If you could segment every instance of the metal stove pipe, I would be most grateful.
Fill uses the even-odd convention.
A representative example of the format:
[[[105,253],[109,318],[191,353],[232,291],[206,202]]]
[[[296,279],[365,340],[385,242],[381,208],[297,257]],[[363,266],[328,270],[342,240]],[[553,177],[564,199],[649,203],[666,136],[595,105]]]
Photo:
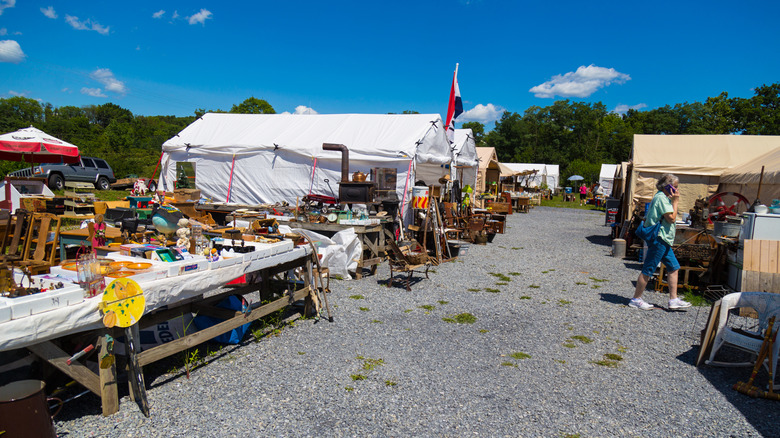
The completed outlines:
[[[324,150],[335,151],[339,151],[342,153],[341,170],[341,182],[349,182],[349,150],[344,144],[323,143],[322,148]]]

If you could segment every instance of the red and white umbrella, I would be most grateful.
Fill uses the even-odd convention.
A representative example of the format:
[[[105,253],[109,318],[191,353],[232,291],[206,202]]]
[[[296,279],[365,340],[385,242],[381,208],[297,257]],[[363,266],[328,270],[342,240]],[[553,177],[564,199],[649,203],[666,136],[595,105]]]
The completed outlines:
[[[62,161],[69,163],[79,162],[79,151],[77,146],[59,139],[31,126],[20,130],[0,135],[0,160],[17,161],[27,161],[33,163],[58,163]]]

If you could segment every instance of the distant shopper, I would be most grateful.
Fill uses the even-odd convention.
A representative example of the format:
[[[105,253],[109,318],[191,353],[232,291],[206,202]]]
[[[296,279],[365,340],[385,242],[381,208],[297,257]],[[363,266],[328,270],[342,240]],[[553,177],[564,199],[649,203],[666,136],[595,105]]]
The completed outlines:
[[[583,183],[581,185],[579,190],[581,203],[586,199],[588,191],[588,189],[587,185]]]
[[[663,262],[667,270],[667,274],[669,294],[669,309],[674,310],[688,308],[691,304],[677,297],[678,275],[680,267],[672,248],[676,232],[675,223],[677,216],[679,193],[678,189],[679,181],[678,177],[672,174],[663,174],[656,183],[657,192],[654,196],[648,209],[644,222],[644,226],[652,226],[662,221],[657,237],[647,242],[648,249],[644,259],[642,270],[638,277],[634,296],[629,303],[629,307],[637,308],[643,310],[650,310],[656,307],[642,300],[642,295],[659,262]]]

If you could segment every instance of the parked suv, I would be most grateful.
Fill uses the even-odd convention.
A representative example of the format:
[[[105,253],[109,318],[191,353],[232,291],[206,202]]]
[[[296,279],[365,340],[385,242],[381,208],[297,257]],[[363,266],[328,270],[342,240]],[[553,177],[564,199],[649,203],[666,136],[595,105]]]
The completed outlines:
[[[53,190],[60,190],[64,188],[65,181],[89,182],[94,184],[97,189],[102,190],[110,190],[110,184],[116,182],[116,179],[113,171],[106,161],[98,158],[81,156],[79,163],[73,164],[60,163],[48,164],[44,164],[10,173],[9,176],[26,177],[37,177],[46,178],[48,182],[48,186]]]

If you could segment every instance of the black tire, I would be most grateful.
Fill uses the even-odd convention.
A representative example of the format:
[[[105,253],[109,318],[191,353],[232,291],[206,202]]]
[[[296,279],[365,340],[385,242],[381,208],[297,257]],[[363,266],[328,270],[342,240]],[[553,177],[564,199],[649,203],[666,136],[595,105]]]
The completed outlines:
[[[150,192],[156,192],[157,190],[157,185],[156,181],[152,180],[150,180],[147,185],[148,188]]]
[[[64,187],[64,180],[62,176],[58,174],[51,174],[48,179],[48,185],[50,189],[55,190],[62,190]]]
[[[100,177],[99,177],[95,185],[98,190],[110,190],[110,183],[107,177],[102,176]]]

